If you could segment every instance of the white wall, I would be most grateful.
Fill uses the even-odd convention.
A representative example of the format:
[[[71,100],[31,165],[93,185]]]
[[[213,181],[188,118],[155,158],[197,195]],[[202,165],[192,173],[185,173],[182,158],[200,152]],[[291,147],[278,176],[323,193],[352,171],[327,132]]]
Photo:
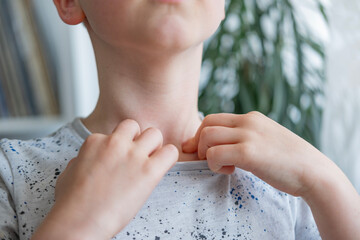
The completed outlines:
[[[83,117],[87,116],[94,108],[99,94],[97,79],[97,72],[93,50],[86,28],[82,25],[70,26],[63,23],[58,15],[55,7],[53,1],[45,0],[32,0],[35,5],[43,27],[51,45],[55,51],[55,55],[58,61],[57,65],[59,69],[60,89],[60,94],[63,110],[66,116],[66,121],[72,120],[73,118],[78,116]]]
[[[302,1],[293,1],[303,15],[308,27],[310,27],[312,34],[321,41],[325,42],[327,58],[327,80],[325,88],[325,101],[322,127],[321,146],[321,150],[337,164],[345,173],[355,186],[360,193],[360,0],[346,0],[342,1],[334,0],[322,0],[326,7],[329,20],[329,27],[326,26],[317,12],[315,1],[309,0]]]
[[[85,26],[81,25],[73,26],[70,32],[72,47],[72,54],[74,62],[76,65],[77,71],[74,72],[75,86],[76,91],[75,100],[77,104],[75,111],[77,116],[84,117],[90,114],[95,107],[99,95],[98,80],[97,71],[95,58],[94,53],[90,39],[87,31]]]
[[[360,193],[360,1],[356,0],[331,0],[329,11],[331,35],[327,46],[328,62],[328,83],[326,89],[326,93],[327,99],[324,113],[322,143],[322,151],[339,165],[351,180]]]
[[[53,2],[46,0],[32,0],[36,11],[40,26],[50,48],[49,48],[54,58],[57,71],[58,82],[61,111],[67,121],[74,117],[74,92],[70,90],[74,87],[72,79],[73,71],[73,63],[71,60],[70,44],[69,33],[70,27],[64,24],[58,16]]]

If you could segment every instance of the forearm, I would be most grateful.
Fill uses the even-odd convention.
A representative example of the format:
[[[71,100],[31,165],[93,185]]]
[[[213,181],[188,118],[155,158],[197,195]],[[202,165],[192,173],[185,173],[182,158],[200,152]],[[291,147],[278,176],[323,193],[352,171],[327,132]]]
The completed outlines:
[[[353,239],[357,239],[360,235],[360,196],[344,174],[335,164],[328,160],[329,164],[323,167],[323,169],[319,169],[318,179],[308,194],[303,197],[310,207],[322,238],[325,240],[334,239],[342,239],[346,240]]]
[[[91,227],[88,222],[79,220],[75,215],[65,209],[60,209],[62,207],[54,206],[42,223],[38,228],[30,240],[46,240],[50,239],[55,240],[80,240],[84,239],[91,240],[106,240],[111,239],[106,237],[99,231],[95,227]]]

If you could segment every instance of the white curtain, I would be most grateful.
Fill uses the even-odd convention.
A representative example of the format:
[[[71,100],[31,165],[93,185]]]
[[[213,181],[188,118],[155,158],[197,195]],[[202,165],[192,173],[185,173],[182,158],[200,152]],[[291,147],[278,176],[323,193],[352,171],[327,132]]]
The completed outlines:
[[[324,113],[322,136],[322,151],[335,162],[346,174],[360,193],[360,0],[331,0],[328,9],[330,24],[330,37],[327,46],[328,65],[327,70],[328,80],[325,93],[326,97]]]

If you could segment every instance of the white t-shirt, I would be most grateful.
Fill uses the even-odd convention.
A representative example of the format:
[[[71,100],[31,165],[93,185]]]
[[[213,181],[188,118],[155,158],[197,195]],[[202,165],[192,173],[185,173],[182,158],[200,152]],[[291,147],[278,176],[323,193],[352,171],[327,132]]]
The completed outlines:
[[[209,169],[206,161],[196,161],[192,162],[179,162],[166,174],[140,211],[127,227],[112,239],[148,239],[153,240],[176,239],[264,239],[302,239],[306,240],[321,239],[309,207],[303,200],[278,191],[249,172],[238,169],[230,176],[213,173]],[[91,134],[78,118],[71,123],[67,124],[48,137],[24,141],[3,139],[0,143],[0,239],[30,239],[32,235],[54,204],[54,191],[57,178],[71,159],[77,156],[78,152],[85,139]]]

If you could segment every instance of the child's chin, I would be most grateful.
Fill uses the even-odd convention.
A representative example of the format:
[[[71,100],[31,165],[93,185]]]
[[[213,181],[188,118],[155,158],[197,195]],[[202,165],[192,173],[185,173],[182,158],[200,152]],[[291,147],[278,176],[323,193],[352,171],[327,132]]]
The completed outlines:
[[[169,25],[158,28],[153,32],[149,34],[151,34],[151,42],[160,48],[165,49],[172,50],[170,49],[177,50],[184,50],[192,46],[197,44],[202,41],[202,40],[198,33],[200,31],[193,31],[189,28],[169,24]]]
[[[202,41],[198,39],[190,38],[180,38],[182,39],[176,38],[178,39],[166,39],[168,40],[161,39],[160,38],[158,42],[154,43],[154,49],[156,49],[159,51],[165,52],[169,54],[176,53],[184,52],[202,43]]]

